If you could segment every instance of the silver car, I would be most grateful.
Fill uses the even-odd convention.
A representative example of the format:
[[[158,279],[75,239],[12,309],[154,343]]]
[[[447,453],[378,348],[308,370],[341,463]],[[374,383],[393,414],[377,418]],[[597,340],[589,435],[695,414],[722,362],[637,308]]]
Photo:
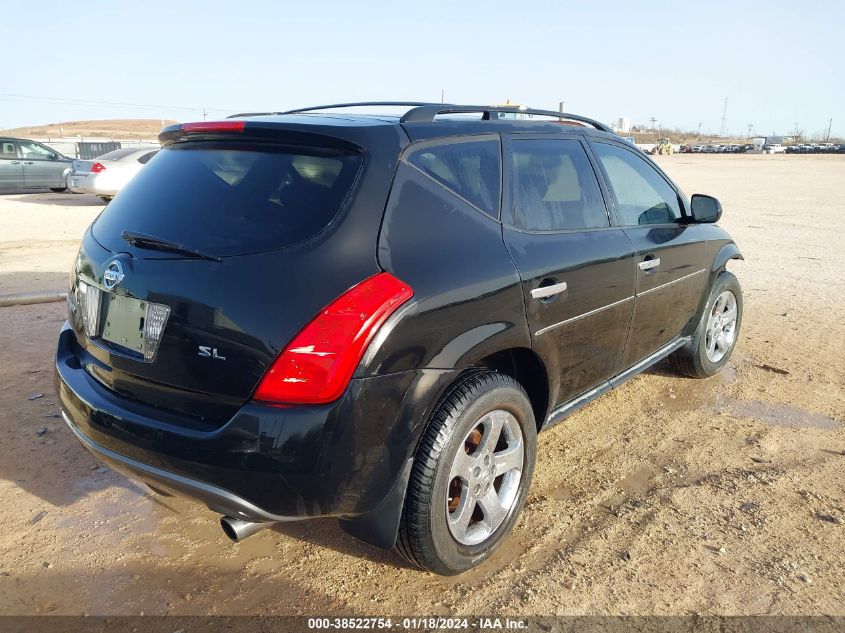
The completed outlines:
[[[71,169],[72,159],[40,143],[24,139],[0,137],[0,190],[31,189],[41,189],[48,188],[56,192],[64,191],[67,186],[67,179]]]
[[[68,188],[75,193],[89,193],[97,195],[106,201],[114,197],[157,152],[159,148],[151,146],[141,147],[121,148],[105,154],[93,160],[73,160],[72,165],[72,170],[68,178]]]

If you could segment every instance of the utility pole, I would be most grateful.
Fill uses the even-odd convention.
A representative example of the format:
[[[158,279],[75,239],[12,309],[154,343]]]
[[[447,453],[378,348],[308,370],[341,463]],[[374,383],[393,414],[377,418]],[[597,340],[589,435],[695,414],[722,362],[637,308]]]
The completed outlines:
[[[441,89],[441,103],[445,103],[445,89]]]
[[[828,128],[826,137],[826,141],[829,142],[830,138],[831,131],[832,125],[832,118],[830,118],[828,123]]]
[[[207,120],[207,112],[205,107],[203,107],[203,119],[204,121]]]
[[[722,116],[721,121],[721,132],[719,136],[724,137],[726,133],[726,123],[727,107],[728,99],[729,98],[725,97]]]
[[[654,129],[654,125],[657,120],[653,115],[649,120],[650,120],[651,124],[651,133],[654,133],[655,127]]]
[[[751,138],[751,133],[753,128],[753,124],[748,124],[748,129],[747,138]]]
[[[698,123],[698,135],[699,139],[701,135],[701,128],[703,123],[704,122],[700,121]]]

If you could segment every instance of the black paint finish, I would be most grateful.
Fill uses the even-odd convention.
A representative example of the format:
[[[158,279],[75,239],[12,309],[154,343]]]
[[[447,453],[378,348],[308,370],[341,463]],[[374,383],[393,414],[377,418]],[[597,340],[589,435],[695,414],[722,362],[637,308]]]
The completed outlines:
[[[559,123],[504,120],[400,123],[398,118],[305,114],[249,117],[239,143],[318,143],[362,154],[363,167],[349,200],[326,229],[305,242],[276,250],[209,261],[136,248],[111,235],[100,242],[87,232],[74,268],[74,280],[101,285],[105,266],[117,257],[127,275],[116,291],[137,299],[167,304],[172,310],[155,363],[142,363],[99,340],[88,340],[76,315],[60,335],[55,362],[60,403],[76,432],[105,449],[165,473],[214,486],[253,504],[252,519],[336,516],[351,534],[384,548],[393,545],[409,466],[426,423],[446,389],[465,371],[490,365],[522,376],[528,392],[547,399],[535,409],[541,425],[552,410],[554,420],[645,367],[659,349],[672,350],[696,322],[713,279],[729,259],[742,257],[728,235],[715,224],[694,224],[687,218],[674,225],[623,227],[614,224],[613,193],[590,154],[611,226],[585,231],[531,232],[514,229],[508,222],[511,198],[508,145],[513,136],[562,136]],[[415,295],[378,332],[341,399],[328,405],[271,407],[249,401],[255,386],[284,345],[326,305],[351,286],[384,269],[411,286]],[[502,209],[492,218],[404,160],[416,142],[459,142],[466,134],[500,141],[503,159]],[[226,140],[221,134],[184,135],[176,125],[162,133],[163,144]],[[190,486],[181,490],[225,514],[243,509]],[[565,281],[568,290],[548,300],[531,299],[531,289]],[[587,140],[616,138],[606,132],[567,127],[565,137]],[[637,264],[649,257],[660,257],[661,267],[644,273]],[[198,355],[199,345],[217,348],[225,362]]]

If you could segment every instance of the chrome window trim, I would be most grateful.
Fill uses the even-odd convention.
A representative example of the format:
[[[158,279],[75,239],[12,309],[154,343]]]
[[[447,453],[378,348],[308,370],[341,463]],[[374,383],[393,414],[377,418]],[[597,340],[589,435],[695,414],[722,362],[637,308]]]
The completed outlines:
[[[592,310],[559,322],[540,329],[534,335],[538,336],[551,330],[572,322],[582,319],[600,312],[622,304],[629,301],[633,300],[636,296],[631,296],[612,303]]]
[[[706,269],[702,269],[642,292],[638,292],[631,296],[594,309],[545,327],[535,332],[534,336],[538,336],[552,330],[575,321],[591,316],[600,312],[617,306],[637,298],[662,289],[677,283],[688,279],[696,275],[706,272]]]
[[[689,274],[656,287],[637,293],[636,296],[642,296],[662,289],[695,276],[696,275],[706,272],[706,269],[702,269]]]

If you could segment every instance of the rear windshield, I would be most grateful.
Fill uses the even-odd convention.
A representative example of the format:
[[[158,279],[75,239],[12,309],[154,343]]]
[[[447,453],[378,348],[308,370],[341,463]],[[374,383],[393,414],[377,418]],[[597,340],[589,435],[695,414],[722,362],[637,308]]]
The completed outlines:
[[[106,208],[93,227],[94,237],[111,250],[123,250],[128,245],[120,238],[123,231],[139,232],[172,241],[212,255],[227,256],[271,250],[296,243],[315,235],[328,225],[346,200],[361,165],[361,155],[322,151],[310,148],[270,147],[243,147],[220,143],[191,143],[162,149]]]
[[[135,147],[131,147],[129,148],[123,148],[111,151],[107,153],[101,155],[96,158],[102,160],[119,160],[136,152],[141,148]]]

